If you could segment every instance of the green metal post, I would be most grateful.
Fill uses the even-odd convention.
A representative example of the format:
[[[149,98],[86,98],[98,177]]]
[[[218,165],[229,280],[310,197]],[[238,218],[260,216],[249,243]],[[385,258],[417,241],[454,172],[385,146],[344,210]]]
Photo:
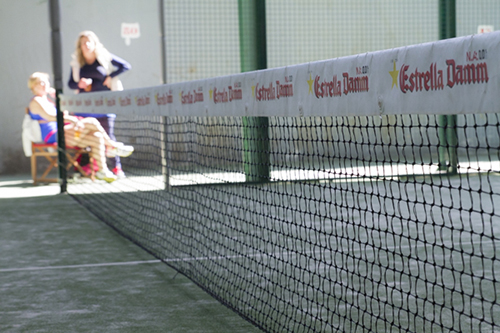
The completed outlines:
[[[165,186],[165,189],[170,189],[169,175],[168,154],[168,134],[168,120],[166,116],[160,116],[161,130],[161,150],[162,172],[164,182]],[[167,84],[167,55],[166,51],[167,45],[166,38],[165,15],[165,0],[159,0],[159,11],[160,31],[161,39],[160,43],[161,45],[161,55],[162,63],[161,61],[162,77],[162,84]]]
[[[64,122],[63,113],[60,107],[60,96],[62,93],[62,89],[56,89],[56,102],[57,116],[56,114],[58,133],[57,131],[58,153],[58,166],[60,182],[60,193],[67,193],[67,172],[66,167],[67,163],[66,158],[66,148],[64,132]]]
[[[439,141],[438,150],[438,170],[442,171],[447,170],[448,158],[447,142],[446,138],[447,120],[447,115],[439,115],[437,120],[438,122],[438,137]]]
[[[457,174],[458,166],[457,148],[458,144],[457,126],[457,115],[448,115],[447,118],[446,137],[448,145],[448,158],[449,160],[448,173],[453,174]]]
[[[457,152],[458,138],[456,125],[457,119],[457,115],[440,115],[438,118],[438,124],[439,148],[438,152],[439,156],[439,170],[446,170],[451,174],[456,174],[457,172],[458,161]],[[455,0],[439,0],[439,19],[440,39],[456,38],[456,9]]]
[[[241,71],[244,72],[268,68],[267,67],[266,34],[266,21],[265,0],[238,0],[239,26],[240,48],[240,57]],[[243,117],[243,159],[246,181],[249,182],[263,182],[268,181],[270,176],[269,139],[269,119],[266,117]]]
[[[60,25],[60,5],[59,0],[49,0],[49,16],[51,28],[51,39],[52,61],[54,76],[54,87],[56,91],[57,126],[58,130],[57,136],[58,146],[58,164],[60,183],[60,193],[66,193],[67,189],[67,182],[66,159],[65,148],[64,125],[63,113],[60,109],[60,96],[62,93],[63,86],[62,75],[62,49]]]

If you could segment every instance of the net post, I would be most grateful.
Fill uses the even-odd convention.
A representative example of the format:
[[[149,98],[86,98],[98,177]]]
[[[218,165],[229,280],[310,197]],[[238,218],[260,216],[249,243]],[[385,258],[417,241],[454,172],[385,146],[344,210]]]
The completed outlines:
[[[458,138],[456,125],[457,117],[456,115],[440,115],[438,118],[438,126],[439,148],[438,152],[439,160],[439,170],[445,170],[450,174],[456,174],[458,167],[457,146],[458,142]],[[440,39],[456,38],[456,5],[455,0],[439,0],[439,23]]]
[[[457,174],[458,166],[457,150],[458,140],[456,122],[457,124],[457,115],[448,115],[447,118],[446,137],[447,141],[447,145],[449,164],[447,171],[450,174]]]
[[[268,129],[269,125],[269,117],[243,117],[243,135],[244,139],[243,144],[243,152],[244,170],[247,182],[265,182],[269,180],[270,171],[269,168],[270,163],[269,154],[269,133]]]
[[[66,150],[64,130],[64,122],[63,113],[60,108],[60,94],[62,94],[62,90],[56,89],[56,102],[57,116],[56,114],[57,122],[57,134],[58,156],[58,167],[60,182],[60,193],[67,193],[67,183],[66,154]]]
[[[55,104],[57,112],[57,127],[58,131],[57,135],[58,149],[58,167],[60,182],[60,193],[67,193],[67,180],[66,159],[63,112],[60,109],[60,94],[62,94],[63,83],[62,82],[62,51],[60,25],[60,5],[59,0],[49,0],[49,11],[51,30],[52,60],[52,64],[54,76],[54,86],[56,90],[56,96]]]
[[[437,119],[438,123],[438,137],[439,141],[438,150],[438,155],[439,161],[438,166],[438,170],[443,171],[447,170],[448,153],[446,136],[447,130],[447,115],[439,115]]]
[[[240,57],[241,71],[244,72],[267,68],[265,0],[238,0],[239,27],[240,47]],[[270,178],[269,137],[268,131],[269,121],[268,117],[243,117],[243,159],[245,176],[246,182],[264,182]]]

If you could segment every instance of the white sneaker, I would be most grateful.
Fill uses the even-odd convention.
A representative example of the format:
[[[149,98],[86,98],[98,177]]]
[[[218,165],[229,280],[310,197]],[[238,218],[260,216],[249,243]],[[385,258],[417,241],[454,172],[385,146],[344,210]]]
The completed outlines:
[[[119,143],[118,147],[112,148],[107,150],[106,155],[108,157],[114,157],[117,155],[121,157],[126,157],[130,156],[133,152],[134,151],[134,147],[129,145],[124,145],[123,143]]]
[[[116,167],[111,171],[118,177],[116,178],[121,179],[126,178],[126,176],[124,172],[121,168]]]
[[[117,176],[110,171],[109,169],[104,169],[106,170],[101,170],[97,172],[96,173],[96,178],[100,180],[103,180],[109,183],[113,182],[113,181],[117,180]]]

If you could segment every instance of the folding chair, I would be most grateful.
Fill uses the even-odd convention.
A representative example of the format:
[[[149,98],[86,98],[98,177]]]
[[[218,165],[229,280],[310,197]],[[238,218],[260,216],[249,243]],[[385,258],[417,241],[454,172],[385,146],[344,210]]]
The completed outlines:
[[[35,140],[41,140],[38,122],[28,122],[25,129],[25,124],[23,122],[23,147],[31,141],[31,171],[34,186],[38,183],[51,183],[58,182],[58,178],[49,178],[48,176],[53,169],[58,166],[58,148],[57,143],[32,142]],[[66,170],[68,170],[72,167],[82,175],[82,176],[91,178],[94,182],[95,178],[95,172],[92,166],[87,173],[79,163],[80,156],[89,152],[89,148],[85,148],[66,146],[66,155],[67,161]],[[39,158],[44,158],[48,160],[49,164],[45,169],[40,177],[38,176]],[[93,167],[95,161],[93,158],[90,158],[90,163]],[[29,115],[29,109],[25,107],[25,114]],[[34,133],[38,131],[38,135]],[[25,131],[26,129],[26,138],[25,135]]]
[[[41,183],[51,183],[58,182],[58,178],[48,178],[49,173],[56,167],[58,166],[58,160],[57,143],[32,143],[31,170],[34,185]],[[66,147],[66,155],[67,161],[66,170],[68,170],[72,167],[79,172],[85,177],[90,177],[94,182],[95,178],[95,173],[92,167],[90,174],[87,174],[80,165],[77,160],[83,154],[88,152],[85,148],[73,147]],[[43,172],[41,176],[38,176],[38,158],[44,158],[48,160],[49,164]],[[91,159],[91,163],[93,163],[93,159]]]

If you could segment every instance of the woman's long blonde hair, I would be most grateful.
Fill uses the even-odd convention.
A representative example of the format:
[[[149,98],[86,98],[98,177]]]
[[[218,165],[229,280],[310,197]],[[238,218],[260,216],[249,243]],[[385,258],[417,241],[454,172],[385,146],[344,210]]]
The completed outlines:
[[[94,42],[95,46],[95,51],[96,56],[109,54],[109,52],[103,45],[100,41],[96,34],[92,31],[86,30],[88,31],[82,31],[79,35],[76,42],[76,52],[77,61],[79,62],[80,66],[84,66],[85,64],[85,60],[83,54],[81,50],[81,46],[80,42],[83,37],[87,37],[90,41]]]

